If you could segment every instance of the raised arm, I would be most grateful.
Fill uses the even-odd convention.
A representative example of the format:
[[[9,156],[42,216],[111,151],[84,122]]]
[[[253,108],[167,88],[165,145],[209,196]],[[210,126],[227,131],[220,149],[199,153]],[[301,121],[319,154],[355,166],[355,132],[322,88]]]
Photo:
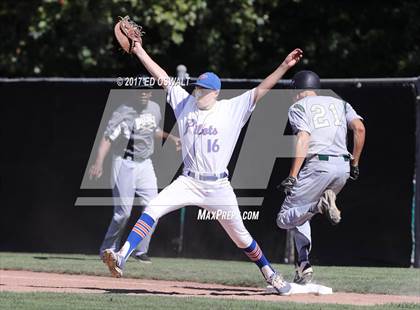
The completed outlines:
[[[133,53],[137,56],[144,66],[148,71],[159,83],[160,80],[160,85],[166,90],[170,82],[170,79],[168,75],[165,70],[158,65],[147,53],[143,48],[140,43],[136,42],[134,47],[133,49]]]
[[[303,50],[297,48],[291,52],[280,65],[276,70],[267,77],[256,87],[254,95],[254,103],[257,103],[269,90],[273,88],[276,83],[280,80],[287,71],[297,63],[303,56]]]

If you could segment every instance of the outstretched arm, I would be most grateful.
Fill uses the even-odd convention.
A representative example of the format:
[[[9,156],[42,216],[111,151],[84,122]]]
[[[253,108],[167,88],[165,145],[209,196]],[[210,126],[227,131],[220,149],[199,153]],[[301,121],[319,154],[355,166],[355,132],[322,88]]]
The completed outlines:
[[[297,48],[291,52],[285,59],[277,69],[267,77],[256,87],[254,95],[254,103],[257,103],[269,90],[273,88],[276,83],[281,79],[286,72],[298,62],[303,56],[303,50]]]
[[[164,89],[167,89],[168,86],[170,81],[169,77],[165,70],[160,67],[147,53],[143,48],[140,43],[136,42],[136,43],[133,49],[133,53],[137,56],[144,66],[153,77],[158,81],[160,81],[161,84]]]

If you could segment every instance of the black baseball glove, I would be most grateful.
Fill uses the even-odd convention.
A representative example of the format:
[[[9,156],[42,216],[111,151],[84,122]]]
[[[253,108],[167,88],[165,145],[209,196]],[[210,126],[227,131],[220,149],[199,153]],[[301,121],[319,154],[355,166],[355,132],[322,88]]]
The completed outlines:
[[[284,180],[282,181],[280,185],[277,186],[278,189],[283,189],[283,190],[286,195],[290,195],[292,189],[296,183],[297,181],[295,177],[289,176]]]
[[[350,165],[350,178],[353,180],[357,180],[359,176],[359,167],[357,166]]]

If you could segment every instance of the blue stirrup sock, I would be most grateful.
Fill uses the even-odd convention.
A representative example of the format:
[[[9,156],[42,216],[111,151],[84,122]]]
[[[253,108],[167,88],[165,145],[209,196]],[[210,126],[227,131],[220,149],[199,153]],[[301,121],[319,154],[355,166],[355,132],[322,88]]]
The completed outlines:
[[[125,260],[129,259],[128,258],[142,240],[148,235],[149,235],[155,222],[154,219],[147,214],[143,213],[138,220],[132,229],[124,245],[121,249],[119,253],[124,256]]]
[[[260,269],[266,279],[269,279],[270,277],[274,272],[274,271],[269,262],[264,255],[258,244],[257,244],[255,240],[253,240],[251,244],[251,245],[244,249],[244,253],[248,256],[248,258],[256,264]]]

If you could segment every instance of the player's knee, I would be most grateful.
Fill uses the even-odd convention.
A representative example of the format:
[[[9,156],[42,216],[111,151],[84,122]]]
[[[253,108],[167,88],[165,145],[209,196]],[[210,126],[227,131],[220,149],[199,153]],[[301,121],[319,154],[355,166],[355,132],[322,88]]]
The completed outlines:
[[[157,208],[155,208],[151,205],[150,204],[145,207],[144,212],[145,213],[151,217],[155,222],[156,223],[159,219],[161,216],[162,215],[158,212]]]
[[[150,190],[146,192],[143,196],[143,202],[145,206],[148,206],[152,200],[156,198],[158,195],[158,193],[156,189],[150,189]]]
[[[240,235],[232,239],[238,248],[243,249],[247,248],[251,243],[252,243],[253,239],[249,233],[245,233],[247,234]]]
[[[122,212],[124,213],[114,213],[113,217],[113,221],[120,225],[124,225],[128,220],[130,216],[130,214],[128,213]]]
[[[278,227],[282,229],[290,229],[294,227],[294,226],[290,224],[287,217],[285,212],[279,212],[277,216],[277,218],[276,222]]]

